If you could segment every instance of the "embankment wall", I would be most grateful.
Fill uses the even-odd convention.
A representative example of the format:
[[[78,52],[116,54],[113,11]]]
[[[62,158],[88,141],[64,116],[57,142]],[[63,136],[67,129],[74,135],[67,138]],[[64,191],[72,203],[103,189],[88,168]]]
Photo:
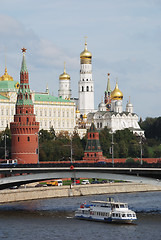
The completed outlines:
[[[1,190],[0,193],[0,203],[3,204],[13,202],[29,200],[43,199],[52,198],[66,197],[81,196],[89,195],[104,194],[126,193],[135,192],[142,192],[157,191],[161,191],[161,187],[152,185],[147,185],[140,183],[139,184],[133,183],[109,183],[105,184],[99,184],[87,185],[83,186],[81,185],[72,186],[72,189],[70,186],[52,187],[44,187],[34,188],[36,187],[26,188]]]

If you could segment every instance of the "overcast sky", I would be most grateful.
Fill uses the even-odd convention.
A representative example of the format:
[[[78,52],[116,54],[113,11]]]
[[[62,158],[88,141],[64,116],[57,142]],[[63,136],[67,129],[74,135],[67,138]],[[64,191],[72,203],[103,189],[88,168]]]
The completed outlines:
[[[97,108],[107,86],[107,73],[110,73],[111,88],[114,89],[117,78],[118,80],[119,89],[123,92],[124,98],[124,108],[130,96],[131,102],[134,106],[134,112],[144,119],[147,117],[157,117],[161,115],[161,18],[161,0],[155,0],[73,0],[0,0],[0,76],[4,75],[5,63],[5,55],[6,58],[8,73],[13,77],[15,81],[19,81],[19,75],[22,58],[21,47],[27,48],[26,59],[29,73],[31,89],[37,91],[45,91],[47,83],[51,94],[58,95],[59,80],[59,76],[63,71],[64,60],[66,63],[66,72],[71,75],[72,96],[77,98],[80,64],[80,54],[84,49],[85,36],[87,36],[88,49],[92,54],[93,72],[93,76],[95,88],[95,108]]]

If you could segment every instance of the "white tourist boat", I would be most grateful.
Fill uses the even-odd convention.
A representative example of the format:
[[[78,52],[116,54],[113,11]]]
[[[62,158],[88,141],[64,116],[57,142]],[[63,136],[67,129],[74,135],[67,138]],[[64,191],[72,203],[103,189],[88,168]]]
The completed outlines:
[[[75,217],[79,219],[91,220],[96,221],[110,222],[125,223],[130,223],[135,220],[137,219],[136,214],[135,212],[129,209],[128,210],[128,205],[127,203],[117,202],[112,198],[108,198],[108,200],[106,201],[92,201],[91,204],[89,204],[83,203],[75,212]]]

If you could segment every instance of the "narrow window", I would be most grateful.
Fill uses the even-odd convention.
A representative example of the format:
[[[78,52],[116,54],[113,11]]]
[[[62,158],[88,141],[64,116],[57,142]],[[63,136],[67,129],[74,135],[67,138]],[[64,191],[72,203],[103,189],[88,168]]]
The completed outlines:
[[[28,137],[27,140],[30,141],[30,137]]]
[[[18,138],[18,143],[19,141],[19,136]]]
[[[89,86],[87,86],[87,93],[89,90]]]

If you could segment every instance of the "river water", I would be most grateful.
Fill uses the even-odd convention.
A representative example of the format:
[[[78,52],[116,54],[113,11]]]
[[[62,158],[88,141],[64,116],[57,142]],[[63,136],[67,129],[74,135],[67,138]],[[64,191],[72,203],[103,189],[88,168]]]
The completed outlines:
[[[136,211],[138,219],[135,224],[113,224],[80,220],[74,219],[74,212],[81,203],[85,201],[87,202],[93,200],[106,200],[106,195],[98,195],[78,197],[62,198],[29,201],[14,203],[6,205],[0,205],[0,239],[11,240],[66,240],[116,240],[114,239],[121,240],[137,239],[146,240],[161,240],[161,192],[151,192],[147,193],[137,193],[108,195],[109,196],[113,196],[120,201],[127,202],[132,210]]]

